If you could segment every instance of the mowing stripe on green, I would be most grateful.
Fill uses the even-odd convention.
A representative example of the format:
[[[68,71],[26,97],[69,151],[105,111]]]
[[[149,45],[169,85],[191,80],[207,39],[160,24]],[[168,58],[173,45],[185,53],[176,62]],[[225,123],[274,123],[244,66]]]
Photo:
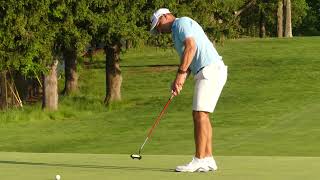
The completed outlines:
[[[179,173],[172,171],[176,166],[187,162],[191,160],[191,156],[161,155],[145,155],[142,160],[132,160],[128,155],[106,154],[71,154],[66,153],[62,154],[48,153],[14,153],[0,152],[0,179],[7,180],[19,180],[23,179],[32,180],[52,180],[57,174],[61,175],[61,180],[101,180],[110,179],[114,180],[135,179],[143,180],[152,178],[152,180],[164,179],[169,180],[183,179],[184,180],[194,179],[237,180],[242,179],[263,180],[288,179],[292,180],[299,179],[317,179],[319,174],[320,162],[320,157],[288,157],[266,156],[217,156],[216,160],[219,166],[219,170],[214,173]]]

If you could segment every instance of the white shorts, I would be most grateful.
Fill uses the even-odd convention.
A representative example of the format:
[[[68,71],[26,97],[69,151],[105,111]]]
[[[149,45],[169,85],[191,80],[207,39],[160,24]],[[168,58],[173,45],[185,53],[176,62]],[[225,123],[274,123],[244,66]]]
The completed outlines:
[[[210,65],[205,67],[194,76],[195,82],[193,101],[193,110],[196,111],[203,111],[212,113],[214,110],[220,96],[222,90],[226,82],[227,78],[227,66],[224,65],[223,61],[219,61],[218,63],[214,63]]]

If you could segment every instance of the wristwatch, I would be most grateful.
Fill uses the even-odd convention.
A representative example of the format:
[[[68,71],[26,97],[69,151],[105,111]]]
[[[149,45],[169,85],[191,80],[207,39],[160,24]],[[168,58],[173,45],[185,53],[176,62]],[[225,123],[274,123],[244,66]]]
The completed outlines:
[[[184,74],[188,72],[186,71],[184,71],[179,68],[178,70],[178,74]]]

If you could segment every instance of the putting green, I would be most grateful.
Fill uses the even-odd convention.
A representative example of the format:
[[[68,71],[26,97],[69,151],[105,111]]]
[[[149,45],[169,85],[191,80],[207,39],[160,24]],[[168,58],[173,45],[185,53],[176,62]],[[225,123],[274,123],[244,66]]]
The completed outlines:
[[[192,179],[210,179],[221,180],[250,179],[254,180],[273,179],[288,179],[292,180],[297,179],[317,179],[319,174],[318,169],[320,169],[320,157],[288,157],[266,156],[217,156],[216,160],[219,166],[219,170],[214,173],[177,173],[172,170],[177,165],[182,164],[190,160],[192,156],[158,155],[145,155],[142,160],[131,160],[128,155],[96,154],[77,154],[17,153],[0,152],[0,165],[1,179],[8,180],[19,180],[23,179],[32,180],[53,180],[56,174],[61,174],[61,180],[98,180],[113,179],[111,180],[136,179],[141,180],[146,179],[150,179],[154,180],[159,179],[181,179],[185,180]]]

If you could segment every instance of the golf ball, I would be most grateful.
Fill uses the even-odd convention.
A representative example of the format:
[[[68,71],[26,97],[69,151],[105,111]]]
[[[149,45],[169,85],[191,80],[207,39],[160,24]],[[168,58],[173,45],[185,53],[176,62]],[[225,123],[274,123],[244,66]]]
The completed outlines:
[[[60,175],[56,175],[55,178],[56,180],[60,180],[61,178],[61,176]]]

